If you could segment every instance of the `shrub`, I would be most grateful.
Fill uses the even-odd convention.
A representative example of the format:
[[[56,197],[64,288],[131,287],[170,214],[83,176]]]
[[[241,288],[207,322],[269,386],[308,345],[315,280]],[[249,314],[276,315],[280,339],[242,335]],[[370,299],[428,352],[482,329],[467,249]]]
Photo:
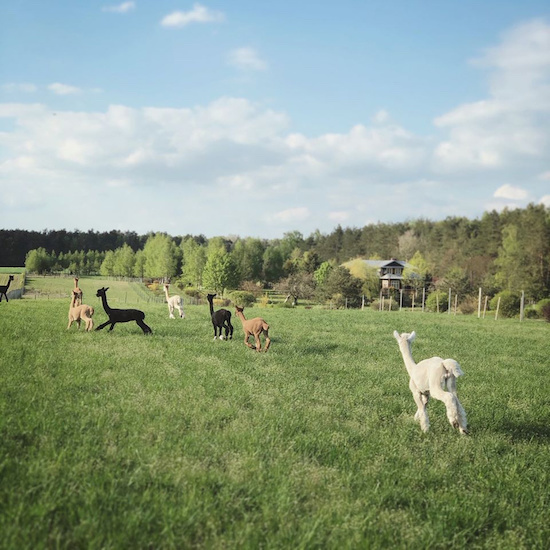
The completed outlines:
[[[242,291],[236,290],[238,291],[234,291],[229,295],[233,303],[242,307],[249,307],[255,303],[256,299],[253,293],[246,291]]]
[[[199,290],[194,287],[186,287],[184,290],[184,294],[190,297],[197,299],[201,298],[202,294]]]
[[[550,322],[550,303],[546,303],[542,308],[542,315],[544,319],[548,322]]]
[[[539,317],[543,317],[543,309],[546,305],[550,304],[550,298],[545,298],[538,301],[535,307],[535,311],[536,310]]]
[[[502,291],[494,296],[491,300],[490,303],[491,310],[496,310],[499,297],[500,299],[499,316],[506,317],[513,317],[519,314],[520,308],[520,303],[521,299],[519,294],[511,291]]]
[[[437,303],[439,299],[439,313],[448,311],[448,295],[445,291],[438,290],[428,294],[430,295],[426,298],[425,307],[428,311],[437,312]]]
[[[478,298],[471,296],[466,296],[460,303],[458,308],[461,313],[467,315],[472,314],[478,310]]]

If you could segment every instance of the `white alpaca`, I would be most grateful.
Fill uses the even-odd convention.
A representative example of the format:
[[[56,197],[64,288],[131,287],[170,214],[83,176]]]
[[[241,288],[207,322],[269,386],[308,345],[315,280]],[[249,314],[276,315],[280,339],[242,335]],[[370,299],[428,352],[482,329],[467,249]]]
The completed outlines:
[[[436,357],[424,360],[416,364],[412,357],[411,344],[416,337],[416,332],[399,334],[396,330],[393,334],[397,341],[408,373],[410,377],[409,387],[418,408],[414,418],[420,422],[422,431],[427,432],[429,428],[429,421],[426,409],[430,396],[441,401],[445,404],[449,422],[454,427],[459,429],[460,433],[468,434],[466,414],[458,398],[456,391],[456,378],[464,374],[456,360]],[[448,391],[443,390],[446,386]]]
[[[168,284],[164,284],[164,290],[166,298],[168,305],[169,312],[169,316],[171,319],[175,319],[174,313],[174,309],[178,310],[180,318],[184,318],[185,314],[183,310],[183,301],[180,295],[175,295],[170,297],[168,292],[169,286]]]

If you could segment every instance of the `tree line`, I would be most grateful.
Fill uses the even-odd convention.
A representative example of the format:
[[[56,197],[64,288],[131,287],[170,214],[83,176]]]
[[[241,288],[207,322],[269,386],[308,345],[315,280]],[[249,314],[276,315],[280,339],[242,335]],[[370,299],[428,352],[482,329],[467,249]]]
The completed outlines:
[[[505,290],[523,290],[533,301],[550,295],[550,208],[531,204],[522,209],[485,212],[478,220],[452,216],[440,221],[421,219],[406,222],[369,224],[361,228],[336,228],[328,235],[317,231],[307,237],[295,230],[278,239],[212,237],[187,235],[174,237],[163,233],[140,235],[133,232],[89,232],[0,230],[0,263],[4,266],[26,266],[29,271],[44,273],[62,271],[78,274],[98,274],[110,276],[164,278],[177,280],[182,287],[208,288],[221,293],[226,289],[249,289],[275,287],[297,298],[315,294],[326,300],[332,292],[346,298],[362,293],[374,298],[378,280],[371,272],[354,273],[353,264],[343,269],[342,264],[356,258],[385,259],[394,258],[411,262],[414,275],[408,274],[410,286],[450,287],[463,296],[475,293],[481,285],[489,295]]]

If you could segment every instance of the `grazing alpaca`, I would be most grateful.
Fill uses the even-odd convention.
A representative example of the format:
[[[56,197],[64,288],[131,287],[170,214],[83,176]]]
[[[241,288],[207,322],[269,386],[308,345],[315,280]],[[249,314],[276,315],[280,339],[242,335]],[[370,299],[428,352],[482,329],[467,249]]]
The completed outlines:
[[[449,422],[454,427],[459,429],[460,433],[468,434],[466,414],[458,398],[456,391],[456,378],[464,374],[459,365],[454,359],[443,359],[439,357],[433,357],[422,361],[417,364],[413,360],[411,350],[411,344],[416,337],[415,332],[398,334],[395,330],[393,334],[397,341],[408,373],[410,377],[409,387],[418,408],[414,418],[420,422],[422,431],[427,432],[429,428],[429,421],[426,409],[430,396],[441,401],[445,404]],[[444,391],[445,385],[448,391]]]
[[[7,292],[9,287],[11,283],[14,279],[14,275],[9,275],[8,283],[5,285],[1,285],[0,288],[0,303],[2,299],[2,296],[5,296],[7,302],[9,301],[7,296]]]
[[[231,312],[223,308],[216,311],[214,311],[213,303],[213,299],[217,294],[208,294],[207,297],[210,307],[211,318],[214,330],[214,340],[217,338],[219,330],[219,338],[223,340],[222,329],[223,327],[225,330],[225,339],[232,339],[233,333],[233,327],[231,323]]]
[[[85,321],[85,330],[89,331],[93,330],[93,322],[92,317],[94,313],[94,308],[88,305],[82,304],[78,304],[78,293],[73,290],[72,295],[71,303],[68,315],[69,321],[67,328],[69,330],[73,322],[77,323],[78,328],[80,328],[81,320]]]
[[[96,330],[100,330],[109,324],[111,325],[109,330],[112,331],[116,323],[122,323],[134,321],[140,326],[144,334],[152,333],[151,329],[144,321],[145,314],[142,311],[134,309],[114,309],[110,308],[107,302],[106,293],[109,287],[98,289],[96,296],[101,297],[103,306],[105,313],[109,316],[109,320],[97,327]]]
[[[83,298],[83,294],[82,290],[78,287],[78,282],[79,280],[76,276],[74,279],[74,287],[73,291],[72,291],[76,298],[75,305],[76,306],[81,305],[82,303]]]
[[[175,319],[174,313],[174,309],[178,310],[180,318],[184,318],[185,314],[183,310],[183,301],[180,295],[169,296],[169,285],[164,283],[164,290],[169,310],[169,318]]]
[[[258,317],[247,321],[243,314],[244,308],[242,307],[236,306],[236,315],[238,316],[242,323],[245,334],[244,343],[250,348],[260,352],[261,350],[260,334],[264,333],[265,339],[265,346],[264,351],[268,350],[271,341],[268,334],[269,325],[261,318]],[[248,341],[250,335],[253,335],[255,339],[255,347],[250,344]]]

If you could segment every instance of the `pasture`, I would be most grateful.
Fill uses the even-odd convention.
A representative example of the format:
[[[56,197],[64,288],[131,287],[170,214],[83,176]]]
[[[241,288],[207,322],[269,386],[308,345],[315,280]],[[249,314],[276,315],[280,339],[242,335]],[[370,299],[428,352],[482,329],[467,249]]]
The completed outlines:
[[[234,341],[214,341],[207,305],[186,307],[186,319],[169,319],[166,304],[141,303],[154,335],[145,337],[135,323],[116,326],[113,332],[66,331],[68,299],[26,299],[0,303],[0,547],[5,548],[467,548],[546,548],[550,537],[550,437],[549,324],[538,321],[492,321],[463,316],[348,310],[246,308],[247,317],[262,316],[270,323],[271,350],[260,355],[243,346],[241,322],[233,314]],[[418,360],[436,355],[458,359],[466,375],[458,379],[458,393],[468,415],[471,436],[461,436],[447,423],[443,403],[431,400],[428,407],[432,430],[425,435],[413,420],[415,408],[401,356],[392,330],[418,332],[412,355]],[[80,280],[85,302],[95,307],[95,326],[107,319],[95,292],[104,282]],[[122,307],[123,295],[113,288],[113,307]]]

